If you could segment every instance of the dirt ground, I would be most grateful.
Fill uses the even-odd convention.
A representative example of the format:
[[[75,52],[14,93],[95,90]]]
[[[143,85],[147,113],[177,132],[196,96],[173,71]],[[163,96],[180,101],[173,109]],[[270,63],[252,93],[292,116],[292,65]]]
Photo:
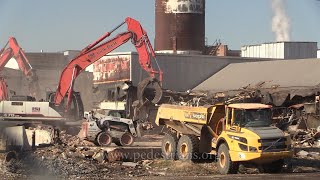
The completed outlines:
[[[208,160],[205,162],[196,162],[166,161],[161,159],[160,148],[144,148],[144,152],[142,147],[137,148],[121,149],[106,151],[96,147],[70,146],[65,144],[48,147],[39,148],[33,151],[21,153],[17,153],[17,158],[12,158],[9,162],[5,162],[5,153],[0,153],[0,176],[4,179],[87,179],[124,179],[128,178],[145,179],[153,178],[154,179],[192,179],[201,177],[205,178],[212,177],[221,177],[230,178],[230,176],[219,176],[214,160]],[[307,156],[303,157],[296,157],[292,159],[292,171],[288,174],[299,175],[302,173],[309,173],[312,175],[320,172],[320,158],[316,157]],[[260,176],[256,168],[246,168],[241,165],[238,177],[241,179],[259,175]],[[110,158],[113,152],[118,152],[123,157],[119,158]],[[137,156],[138,148],[143,150],[139,151],[140,157]],[[98,158],[102,153],[106,157]],[[151,153],[154,156],[146,156]],[[269,177],[269,175],[265,175],[261,177]],[[284,173],[288,173],[285,168]],[[270,175],[272,178],[274,175]]]
[[[4,179],[101,179],[150,179],[186,179],[223,177],[227,179],[235,175],[220,176],[215,163],[215,157],[211,156],[204,161],[198,162],[167,161],[162,159],[160,146],[161,136],[147,136],[141,139],[131,147],[120,147],[114,146],[105,148],[97,147],[92,143],[87,141],[81,140],[75,136],[64,134],[60,143],[52,146],[40,147],[28,152],[19,153],[15,151],[11,153],[0,153],[0,176]],[[284,168],[283,174],[289,173],[288,178],[293,174],[295,178],[302,173],[308,173],[313,176],[316,173],[320,173],[320,162],[319,149],[312,149],[313,153],[300,149],[296,149],[296,156],[291,160],[292,164],[292,169]],[[257,169],[240,166],[239,172],[236,177],[241,179],[244,178],[261,177]],[[272,177],[275,175],[264,175],[262,177]]]

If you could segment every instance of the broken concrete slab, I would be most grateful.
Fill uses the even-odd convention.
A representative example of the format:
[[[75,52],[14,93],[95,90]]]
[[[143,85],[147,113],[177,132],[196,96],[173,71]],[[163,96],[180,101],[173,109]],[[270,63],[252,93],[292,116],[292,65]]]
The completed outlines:
[[[31,150],[31,147],[28,140],[24,126],[14,126],[12,127],[7,127],[3,128],[0,137],[1,135],[0,141],[1,139],[2,148],[0,149],[7,149],[5,150],[11,149],[24,150]]]
[[[302,150],[300,151],[295,155],[302,157],[308,156],[309,153],[306,151]]]
[[[131,167],[135,167],[139,164],[132,162],[123,162],[122,165],[124,166]]]
[[[100,152],[96,152],[92,157],[93,159],[99,162],[104,162],[106,159],[106,153],[103,151],[98,151]]]
[[[34,139],[34,144],[35,146],[46,145],[50,145],[54,143],[53,138],[54,140],[54,132],[52,131],[36,129],[34,130],[26,129],[26,133],[28,140],[30,146],[32,146],[33,141]]]

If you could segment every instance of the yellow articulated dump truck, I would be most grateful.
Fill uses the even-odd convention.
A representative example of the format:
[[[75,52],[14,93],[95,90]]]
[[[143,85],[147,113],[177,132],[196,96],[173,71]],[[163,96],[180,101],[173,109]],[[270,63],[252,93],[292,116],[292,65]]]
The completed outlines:
[[[164,104],[160,106],[157,113],[156,122],[157,125],[165,125],[170,131],[164,137],[162,141],[162,152],[165,159],[172,159],[189,160],[196,159],[208,154],[215,154],[217,158],[217,164],[220,174],[226,174],[237,173],[240,164],[257,166],[261,172],[275,173],[280,172],[284,164],[284,159],[290,159],[293,154],[290,136],[279,129],[271,125],[272,111],[272,106],[263,104],[253,103],[236,103],[238,104],[204,106],[194,107]]]

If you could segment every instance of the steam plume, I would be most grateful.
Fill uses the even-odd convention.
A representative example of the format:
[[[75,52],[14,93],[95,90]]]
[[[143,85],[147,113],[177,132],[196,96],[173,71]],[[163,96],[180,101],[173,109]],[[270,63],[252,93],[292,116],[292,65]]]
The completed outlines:
[[[272,9],[273,13],[272,24],[272,30],[275,34],[276,38],[276,41],[290,41],[290,20],[286,13],[286,8],[285,3],[286,5],[286,0],[272,0]]]

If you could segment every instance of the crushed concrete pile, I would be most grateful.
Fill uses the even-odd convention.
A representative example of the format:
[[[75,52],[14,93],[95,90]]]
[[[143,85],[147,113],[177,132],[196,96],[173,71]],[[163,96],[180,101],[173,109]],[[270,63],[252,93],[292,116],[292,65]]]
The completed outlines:
[[[76,178],[107,178],[121,176],[133,177],[134,176],[148,175],[148,172],[140,166],[122,166],[122,162],[108,162],[106,154],[104,151],[95,151],[88,148],[66,148],[62,149],[53,147],[55,148],[48,148],[44,150],[37,151],[35,154],[36,158],[40,162],[41,166],[48,170],[50,174],[57,176]]]

